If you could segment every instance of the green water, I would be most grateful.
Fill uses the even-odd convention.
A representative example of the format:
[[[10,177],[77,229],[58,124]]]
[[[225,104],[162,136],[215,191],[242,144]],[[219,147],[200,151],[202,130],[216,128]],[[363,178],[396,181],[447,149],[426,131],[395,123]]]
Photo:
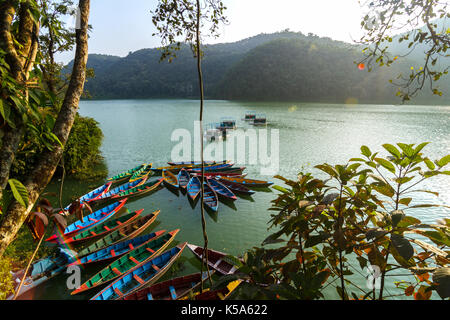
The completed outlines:
[[[359,156],[361,145],[366,144],[373,151],[382,151],[381,144],[401,142],[410,143],[433,142],[423,150],[431,158],[439,158],[450,152],[450,106],[342,105],[338,104],[278,103],[247,103],[223,101],[207,101],[205,107],[205,123],[218,122],[222,116],[234,117],[239,127],[250,128],[242,119],[248,110],[266,114],[269,123],[267,129],[279,129],[279,174],[294,179],[300,169],[316,171],[311,167],[317,164],[327,162],[333,164],[346,162],[349,158]],[[111,176],[145,162],[153,162],[153,166],[164,166],[171,158],[171,151],[179,141],[171,142],[171,135],[175,129],[186,129],[192,132],[199,115],[199,101],[187,100],[117,100],[113,101],[83,101],[80,105],[80,114],[94,118],[99,122],[105,136],[101,151]],[[276,197],[276,191],[266,190],[245,198],[240,198],[232,204],[220,203],[218,214],[207,214],[206,219],[210,248],[237,255],[254,246],[259,246],[268,234],[267,223],[270,218],[270,201]],[[130,211],[144,208],[147,213],[160,208],[160,214],[152,230],[181,228],[176,241],[203,245],[199,202],[193,210],[183,193],[175,194],[165,188],[154,194],[131,202],[126,206]],[[38,287],[33,294],[34,298],[45,299],[87,299],[97,292],[90,292],[85,295],[72,297],[66,287],[66,275],[64,274]],[[420,203],[450,203],[450,177],[431,178],[421,189],[431,189],[440,193],[439,198],[418,194]],[[186,248],[181,260],[181,267],[169,277],[196,272],[200,265],[191,252]],[[103,182],[84,184],[67,181],[63,190],[66,203],[71,196],[83,194]],[[449,211],[437,208],[409,212],[425,222],[435,222],[437,218],[448,217]],[[240,164],[246,166],[247,177],[274,181],[272,177],[261,175],[259,164]],[[82,281],[87,279],[106,265],[99,265],[83,270]],[[327,292],[327,298],[337,298],[333,288]],[[49,189],[56,189],[59,185],[53,185]],[[388,290],[393,290],[392,286],[388,286]]]

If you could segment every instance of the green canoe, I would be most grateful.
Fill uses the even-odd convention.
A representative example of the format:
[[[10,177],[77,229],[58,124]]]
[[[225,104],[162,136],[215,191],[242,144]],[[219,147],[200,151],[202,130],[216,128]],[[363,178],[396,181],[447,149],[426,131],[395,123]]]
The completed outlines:
[[[141,165],[126,171],[118,174],[106,180],[108,182],[115,182],[113,183],[123,182],[126,180],[127,180],[136,172],[142,169],[146,169],[144,168],[148,165],[146,164],[141,164]]]
[[[78,252],[77,257],[82,257],[119,242],[127,239],[131,239],[135,237],[141,233],[146,229],[153,223],[160,212],[160,209],[148,215],[143,216],[105,236],[87,247]]]
[[[99,238],[120,228],[120,227],[132,222],[134,219],[138,218],[143,211],[143,209],[121,216],[117,218],[108,220],[104,222],[86,230],[72,237],[64,239],[64,241],[67,245],[69,243],[76,244],[81,243],[86,241],[94,239]]]
[[[179,229],[176,229],[155,239],[154,238],[134,249],[113,262],[97,273],[83,284],[77,289],[71,292],[71,296],[107,283],[121,276],[133,268],[150,259],[159,255],[173,240],[179,231]]]

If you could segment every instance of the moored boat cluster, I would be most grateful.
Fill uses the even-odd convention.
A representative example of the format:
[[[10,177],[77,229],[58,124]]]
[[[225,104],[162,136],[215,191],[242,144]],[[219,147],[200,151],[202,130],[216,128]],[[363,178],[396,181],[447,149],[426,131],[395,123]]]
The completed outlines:
[[[169,246],[179,232],[179,229],[169,231],[161,230],[145,234],[145,230],[155,221],[159,214],[159,210],[145,214],[144,208],[130,213],[124,206],[130,198],[140,195],[148,195],[153,191],[157,191],[164,185],[169,188],[185,190],[192,202],[197,200],[201,191],[201,162],[173,163],[168,162],[169,166],[153,168],[151,164],[143,164],[108,179],[105,184],[82,196],[62,210],[69,210],[72,205],[84,206],[89,203],[89,208],[99,205],[104,206],[45,239],[47,243],[57,245],[60,253],[55,257],[42,259],[34,263],[24,285],[20,289],[19,296],[66,270],[70,266],[88,266],[101,263],[108,263],[105,267],[70,293],[73,295],[97,290],[97,293],[91,296],[91,300],[121,300],[196,299],[224,299],[239,285],[240,281],[231,282],[225,289],[200,293],[197,289],[207,274],[197,273],[161,282],[157,282],[171,267],[187,246],[201,260],[204,248],[185,242],[171,248]],[[237,198],[233,192],[248,195],[254,193],[251,187],[268,187],[273,183],[265,181],[245,179],[243,173],[244,167],[234,167],[230,161],[214,162],[204,162],[204,207],[217,212],[219,199],[235,201]],[[219,274],[231,274],[237,270],[226,258],[227,254],[212,250],[208,250],[208,265]],[[18,283],[25,272],[21,271],[13,275]],[[72,250],[74,245],[82,245],[79,249]],[[163,176],[149,181],[153,175]]]

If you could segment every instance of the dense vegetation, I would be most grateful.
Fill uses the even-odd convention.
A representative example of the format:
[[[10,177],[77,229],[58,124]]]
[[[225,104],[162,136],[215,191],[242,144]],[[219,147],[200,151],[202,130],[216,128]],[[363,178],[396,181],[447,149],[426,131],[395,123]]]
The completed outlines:
[[[416,65],[415,59],[420,59],[420,55],[413,56],[411,61],[405,60],[396,63],[389,68],[374,69],[370,72],[358,69],[355,63],[363,58],[361,47],[313,35],[285,31],[272,34],[262,34],[233,43],[209,45],[204,47],[203,70],[205,82],[205,94],[207,98],[254,100],[296,100],[344,102],[350,97],[362,102],[378,102],[393,103],[401,101],[395,97],[396,89],[388,80],[395,80],[400,73],[407,74],[411,65]],[[89,55],[88,66],[95,69],[95,78],[86,82],[86,89],[94,99],[182,97],[191,98],[197,97],[198,87],[194,60],[189,46],[184,46],[177,53],[177,58],[170,63],[166,61],[160,62],[160,51],[156,49],[144,49],[134,52],[123,58],[94,54]],[[450,96],[437,97],[424,90],[415,102],[440,103],[450,100]],[[448,92],[450,87],[450,77],[443,77],[438,83],[444,92]]]
[[[223,278],[219,284],[238,278],[247,280],[238,287],[234,295],[244,299],[323,299],[327,287],[335,288],[342,300],[371,300],[410,296],[417,300],[428,300],[434,292],[443,299],[450,299],[450,219],[445,218],[433,224],[427,224],[414,217],[414,208],[447,207],[449,206],[428,203],[422,204],[416,202],[414,196],[418,191],[438,195],[435,191],[419,189],[423,181],[438,175],[450,175],[446,168],[450,162],[450,154],[432,162],[422,151],[428,143],[413,145],[399,143],[395,146],[390,144],[383,144],[385,156],[380,152],[373,152],[366,146],[361,147],[362,155],[343,164],[332,165],[325,163],[314,167],[326,175],[326,179],[320,179],[309,173],[300,172],[296,181],[277,176],[287,186],[274,186],[281,193],[272,201],[270,227],[274,232],[267,237],[260,248],[256,247],[246,253],[242,261],[230,257],[239,267],[238,273]],[[387,283],[394,284],[400,290],[396,292],[385,291]],[[396,274],[401,280],[393,280]]]

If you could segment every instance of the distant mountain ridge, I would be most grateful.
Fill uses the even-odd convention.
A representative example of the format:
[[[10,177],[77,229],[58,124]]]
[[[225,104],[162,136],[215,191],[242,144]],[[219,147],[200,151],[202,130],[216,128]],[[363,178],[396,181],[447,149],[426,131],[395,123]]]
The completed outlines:
[[[316,36],[312,34],[305,35],[299,32],[285,31],[271,34],[262,34],[235,42],[210,45],[204,46],[204,58],[202,62],[206,97],[212,99],[269,100],[298,100],[343,102],[347,99],[351,98],[361,102],[393,103],[400,102],[395,97],[395,88],[387,81],[397,76],[406,63],[388,68],[378,68],[370,73],[358,70],[354,62],[361,58],[361,48],[355,45]],[[172,63],[160,62],[160,51],[155,48],[138,50],[124,57],[95,54],[90,54],[88,60],[88,68],[94,68],[95,77],[86,82],[85,88],[94,99],[174,98],[196,98],[198,94],[198,83],[195,58],[186,44],[178,53]],[[423,99],[440,103],[441,99],[423,93]],[[450,89],[450,80],[446,84]]]

